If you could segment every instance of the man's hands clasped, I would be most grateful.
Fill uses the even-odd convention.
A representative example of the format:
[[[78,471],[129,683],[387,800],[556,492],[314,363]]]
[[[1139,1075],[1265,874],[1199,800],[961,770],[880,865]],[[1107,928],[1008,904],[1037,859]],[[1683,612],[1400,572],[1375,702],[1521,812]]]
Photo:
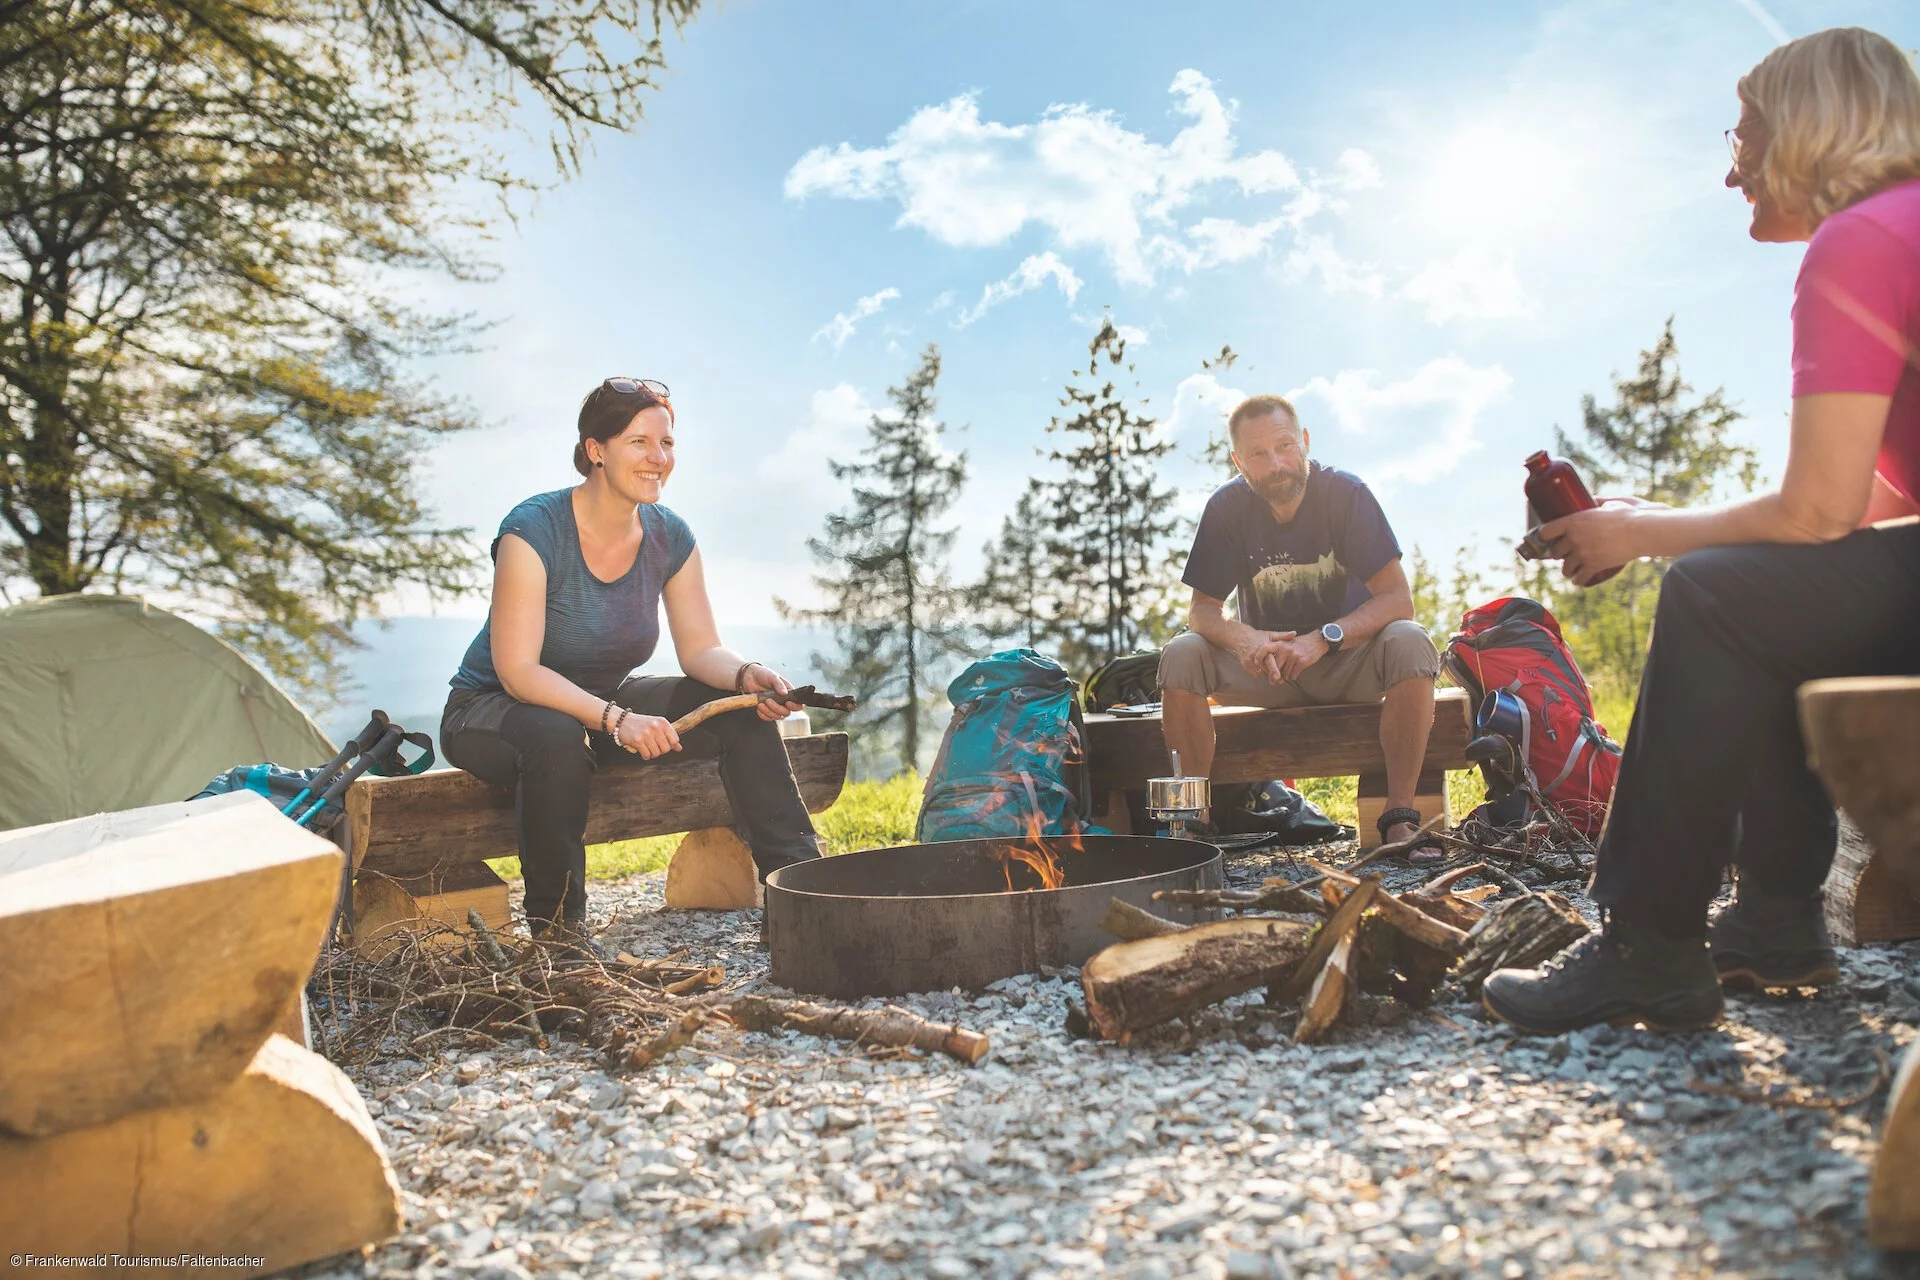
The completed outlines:
[[[1327,642],[1317,631],[1302,634],[1290,631],[1266,632],[1253,631],[1239,650],[1239,660],[1247,673],[1277,683],[1294,680],[1326,655],[1329,649]]]

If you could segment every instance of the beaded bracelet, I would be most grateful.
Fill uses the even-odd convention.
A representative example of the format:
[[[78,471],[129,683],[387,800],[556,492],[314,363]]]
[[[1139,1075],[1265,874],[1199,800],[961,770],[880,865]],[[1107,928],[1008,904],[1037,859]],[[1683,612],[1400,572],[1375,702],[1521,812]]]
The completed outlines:
[[[610,732],[608,720],[615,705],[612,699],[608,699],[603,706],[600,722],[600,730],[604,735]]]
[[[749,660],[741,665],[736,672],[734,686],[737,693],[744,693],[743,680],[746,673],[750,668],[761,664],[756,661]]]
[[[612,735],[615,742],[630,753],[637,753],[637,748],[629,746],[620,740],[619,733],[621,727],[631,710],[623,706],[619,715],[613,722]]]

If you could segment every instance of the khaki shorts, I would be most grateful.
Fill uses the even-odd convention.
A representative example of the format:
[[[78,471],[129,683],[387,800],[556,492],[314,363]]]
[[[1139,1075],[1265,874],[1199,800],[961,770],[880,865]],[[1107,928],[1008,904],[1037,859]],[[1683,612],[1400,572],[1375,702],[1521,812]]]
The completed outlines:
[[[1275,708],[1306,705],[1378,702],[1392,686],[1417,677],[1433,681],[1439,672],[1439,655],[1427,632],[1415,622],[1398,619],[1367,641],[1327,655],[1291,681],[1276,682],[1250,674],[1231,652],[1218,648],[1196,632],[1177,636],[1162,651],[1159,670],[1160,686],[1210,696],[1221,705]]]

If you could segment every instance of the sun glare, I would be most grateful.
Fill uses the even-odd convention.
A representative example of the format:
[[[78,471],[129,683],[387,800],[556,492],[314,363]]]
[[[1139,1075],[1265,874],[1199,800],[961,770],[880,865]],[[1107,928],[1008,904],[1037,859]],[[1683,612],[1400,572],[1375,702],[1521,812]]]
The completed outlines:
[[[1482,119],[1463,124],[1441,139],[1429,156],[1421,218],[1434,226],[1490,248],[1515,248],[1515,240],[1552,233],[1555,216],[1566,198],[1568,158],[1545,131],[1529,124],[1493,119]]]

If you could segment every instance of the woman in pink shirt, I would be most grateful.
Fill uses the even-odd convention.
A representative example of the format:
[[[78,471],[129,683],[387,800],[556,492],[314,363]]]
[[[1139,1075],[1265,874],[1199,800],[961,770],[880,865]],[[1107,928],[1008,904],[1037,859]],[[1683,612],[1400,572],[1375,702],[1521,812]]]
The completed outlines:
[[[1777,48],[1740,80],[1734,166],[1725,180],[1751,201],[1754,240],[1807,243],[1793,302],[1792,408],[1788,468],[1779,490],[1713,508],[1680,510],[1623,500],[1543,526],[1570,579],[1588,586],[1600,572],[1639,557],[1676,557],[1663,582],[1651,647],[1592,891],[1606,911],[1606,928],[1535,971],[1503,970],[1484,983],[1484,1004],[1498,1017],[1532,1031],[1553,1032],[1628,1018],[1675,1030],[1711,1024],[1722,1011],[1721,985],[1802,986],[1834,981],[1838,966],[1822,918],[1821,888],[1836,848],[1835,810],[1806,764],[1794,700],[1801,682],[1824,676],[1920,673],[1920,247],[1920,76],[1897,46],[1870,31],[1825,30]],[[1708,922],[1728,862],[1740,867],[1736,900]]]

